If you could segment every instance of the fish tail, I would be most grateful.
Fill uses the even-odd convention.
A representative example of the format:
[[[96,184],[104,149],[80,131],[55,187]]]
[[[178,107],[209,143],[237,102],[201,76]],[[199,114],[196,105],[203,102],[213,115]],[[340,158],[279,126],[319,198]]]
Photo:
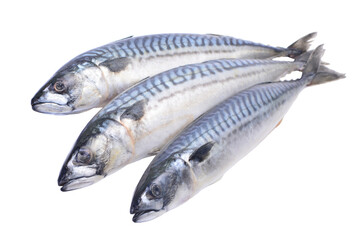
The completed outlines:
[[[325,83],[331,81],[337,80],[343,78],[345,78],[345,74],[339,73],[333,70],[328,68],[322,64],[321,59],[325,51],[322,44],[313,51],[311,53],[308,59],[305,67],[302,73],[302,79],[306,79],[307,82],[308,80],[307,86],[315,85]]]
[[[313,39],[314,38],[315,38],[317,34],[316,32],[312,32],[312,33],[306,35],[296,41],[287,47],[288,51],[288,57],[293,58],[295,58],[300,55],[306,52],[309,48]]]
[[[313,79],[308,85],[308,86],[320,84],[324,83],[341,79],[346,77],[346,75],[342,73],[337,72],[331,69],[330,69],[323,65],[320,65],[318,71]]]

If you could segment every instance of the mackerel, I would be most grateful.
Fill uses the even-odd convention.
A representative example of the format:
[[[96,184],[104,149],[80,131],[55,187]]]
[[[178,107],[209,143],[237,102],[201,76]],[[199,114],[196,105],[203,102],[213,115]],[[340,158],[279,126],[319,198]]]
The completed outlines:
[[[132,202],[130,212],[134,214],[133,221],[140,222],[151,220],[178,206],[206,187],[220,179],[224,173],[262,141],[280,122],[300,92],[308,85],[312,85],[338,79],[345,76],[321,66],[321,72],[317,72],[323,51],[321,46],[315,50],[303,72],[303,78],[296,80],[261,84],[249,88],[231,97],[207,112],[191,124],[167,145],[161,151],[153,160],[146,170],[136,188]]]
[[[296,70],[302,70],[306,63],[300,61],[290,62],[286,61],[258,60],[224,59],[222,60],[214,60],[198,64],[191,64],[166,71],[143,81],[125,91],[114,99],[100,111],[94,117],[82,131],[64,164],[59,176],[58,183],[62,191],[72,190],[90,185],[128,164],[148,156],[153,155],[185,126],[209,109],[239,91],[258,83],[276,81],[286,74]]]
[[[287,48],[273,47],[227,36],[188,34],[162,34],[123,39],[86,52],[74,58],[58,70],[50,79],[35,95],[31,101],[33,110],[44,113],[61,114],[72,114],[103,106],[125,89],[145,78],[175,67],[187,64],[196,63],[214,59],[231,58],[253,58],[262,59],[283,56],[295,57],[306,51],[309,46],[309,41],[317,34],[311,33],[298,40]]]

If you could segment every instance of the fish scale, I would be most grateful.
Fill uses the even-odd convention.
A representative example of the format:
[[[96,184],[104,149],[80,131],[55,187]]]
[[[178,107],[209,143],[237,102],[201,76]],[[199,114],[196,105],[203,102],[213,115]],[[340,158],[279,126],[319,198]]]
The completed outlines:
[[[270,64],[275,62],[268,60],[257,61],[249,60],[224,60],[220,61],[213,61],[207,64],[198,64],[191,66],[180,67],[175,71],[171,70],[158,75],[150,80],[146,81],[142,84],[141,83],[136,86],[129,91],[124,93],[120,98],[117,98],[101,111],[107,112],[119,106],[125,107],[130,105],[138,101],[143,100],[147,100],[153,96],[162,92],[166,89],[170,88],[177,85],[186,83],[186,82],[197,78],[215,74],[234,69],[241,66],[249,66],[255,64]],[[231,63],[235,65],[232,66],[229,64],[227,67],[225,63]],[[129,99],[128,95],[132,96]]]
[[[125,91],[116,97],[99,111],[83,130],[63,166],[59,179],[59,184],[63,186],[62,191],[69,190],[93,183],[94,178],[94,182],[114,172],[127,164],[156,153],[161,147],[181,130],[187,124],[216,104],[239,91],[258,83],[277,81],[286,74],[304,68],[305,62],[296,62],[264,60],[222,59],[195,64],[190,64],[166,71],[144,80]],[[89,171],[79,170],[80,177],[77,172],[76,157],[80,148],[91,150],[99,169],[93,177],[80,178],[82,174],[94,171],[94,166],[89,167]],[[72,181],[64,180],[69,176],[76,176],[76,180]],[[97,157],[99,152],[105,152],[110,155]],[[81,185],[76,184],[77,179],[81,179]],[[106,128],[99,126],[100,123],[106,124]],[[65,174],[70,170],[73,174]]]
[[[161,34],[126,38],[94,49],[79,55],[60,68],[54,75],[38,92],[31,101],[33,109],[38,112],[58,114],[68,114],[80,112],[96,107],[102,107],[121,92],[145,78],[179,66],[217,59],[236,58],[250,58],[269,59],[280,56],[296,57],[308,49],[310,40],[317,34],[312,33],[298,40],[287,48],[275,47],[225,36],[190,34]]]
[[[133,221],[138,222],[149,221],[178,206],[196,194],[204,188],[219,180],[223,174],[261,142],[280,122],[295,100],[297,96],[306,86],[318,84],[343,78],[343,75],[320,65],[321,57],[324,51],[320,45],[309,57],[301,79],[290,81],[263,83],[253,86],[234,95],[206,112],[190,124],[180,133],[166,145],[162,149],[155,157],[149,165],[140,180],[136,188],[132,202],[130,212],[134,214]]]
[[[218,148],[221,148],[224,153],[230,149],[226,146],[232,141],[236,141],[232,138],[239,138],[243,135],[254,134],[254,126],[257,127],[268,118],[271,118],[275,112],[281,111],[285,114],[286,110],[279,110],[285,107],[288,108],[301,90],[306,86],[307,80],[296,81],[262,84],[240,93],[223,102],[211,111],[207,113],[207,117],[202,118],[192,124],[191,127],[183,132],[184,137],[174,142],[169,147],[168,154],[164,153],[164,158],[169,157],[169,154],[182,150],[185,148],[194,149],[208,142],[214,141],[219,144]],[[218,172],[218,169],[210,169],[217,172],[217,177],[220,177],[228,169],[218,164],[216,167],[223,170]],[[248,142],[245,152],[247,152],[255,146]],[[198,178],[207,178],[210,174],[208,170],[203,176],[199,175]],[[240,153],[237,150],[237,160],[247,153]],[[225,159],[222,163],[228,167],[232,166]],[[276,122],[280,121],[281,117],[274,122],[271,128],[275,127]],[[214,128],[217,134],[210,134]],[[271,96],[270,98],[266,96],[266,93]]]
[[[108,112],[112,111],[120,106],[124,106],[125,107],[130,105],[137,101],[145,99],[146,100],[151,97],[164,91],[164,90],[176,85],[183,84],[188,81],[206,76],[213,75],[238,68],[244,66],[271,64],[282,64],[282,62],[275,62],[271,60],[253,60],[235,59],[231,60],[226,59],[222,60],[216,60],[198,64],[189,65],[173,69],[159,74],[142,82],[141,82],[119,96],[112,101],[105,107],[100,112]],[[284,65],[289,64],[289,62],[283,62]],[[298,63],[300,67],[303,63]],[[144,94],[139,94],[141,92]]]
[[[279,52],[284,51],[284,48],[274,47],[262,44],[226,36],[203,35],[175,34],[161,34],[159,35],[155,35],[131,38],[129,38],[111,43],[95,49],[83,54],[82,56],[97,57],[110,58],[115,55],[122,57],[134,57],[144,55],[144,52],[151,53],[159,53],[169,50],[200,47],[219,46],[217,47],[231,46],[235,47],[242,46],[259,46]],[[201,52],[200,48],[198,52]],[[143,43],[147,42],[147,44]]]

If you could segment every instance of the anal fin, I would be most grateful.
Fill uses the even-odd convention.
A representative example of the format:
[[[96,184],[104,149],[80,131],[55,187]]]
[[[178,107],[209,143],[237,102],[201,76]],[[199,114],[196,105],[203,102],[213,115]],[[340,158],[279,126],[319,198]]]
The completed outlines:
[[[283,117],[277,124],[274,128],[275,129],[276,128],[282,123],[283,119]]]
[[[283,118],[276,124],[276,125],[272,130],[272,131],[278,127],[282,122]]]
[[[148,154],[148,156],[152,156],[157,155],[160,151],[160,149],[155,149],[151,150]]]

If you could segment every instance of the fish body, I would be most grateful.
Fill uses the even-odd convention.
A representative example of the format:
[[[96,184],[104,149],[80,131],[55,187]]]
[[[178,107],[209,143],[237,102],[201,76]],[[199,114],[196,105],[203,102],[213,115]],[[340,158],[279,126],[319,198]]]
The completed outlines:
[[[143,175],[135,191],[130,212],[134,215],[133,221],[140,222],[151,220],[178,206],[206,187],[220,179],[224,173],[262,141],[280,122],[300,92],[309,84],[316,84],[344,77],[334,72],[317,73],[323,50],[320,46],[315,52],[304,71],[302,78],[298,80],[268,83],[253,86],[227,99],[204,114],[192,123],[166,146],[161,151],[152,161]]]
[[[123,39],[86,52],[74,58],[57,71],[49,81],[36,93],[31,102],[33,110],[44,113],[61,114],[72,114],[103,106],[118,94],[132,85],[147,77],[155,75],[166,70],[187,64],[203,62],[209,60],[227,58],[255,58],[262,59],[283,56],[296,57],[308,49],[309,41],[317,34],[313,33],[298,40],[287,48],[274,47],[226,36],[189,34],[162,34]]]
[[[64,192],[90,185],[130,163],[154,154],[184,127],[203,113],[223,100],[244,89],[259,83],[277,81],[284,75],[293,71],[303,69],[305,63],[267,60],[222,59],[209,61],[203,63],[187,65],[169,70],[147,79],[128,89],[115,98],[100,111],[88,124],[80,135],[64,164],[58,182]]]

